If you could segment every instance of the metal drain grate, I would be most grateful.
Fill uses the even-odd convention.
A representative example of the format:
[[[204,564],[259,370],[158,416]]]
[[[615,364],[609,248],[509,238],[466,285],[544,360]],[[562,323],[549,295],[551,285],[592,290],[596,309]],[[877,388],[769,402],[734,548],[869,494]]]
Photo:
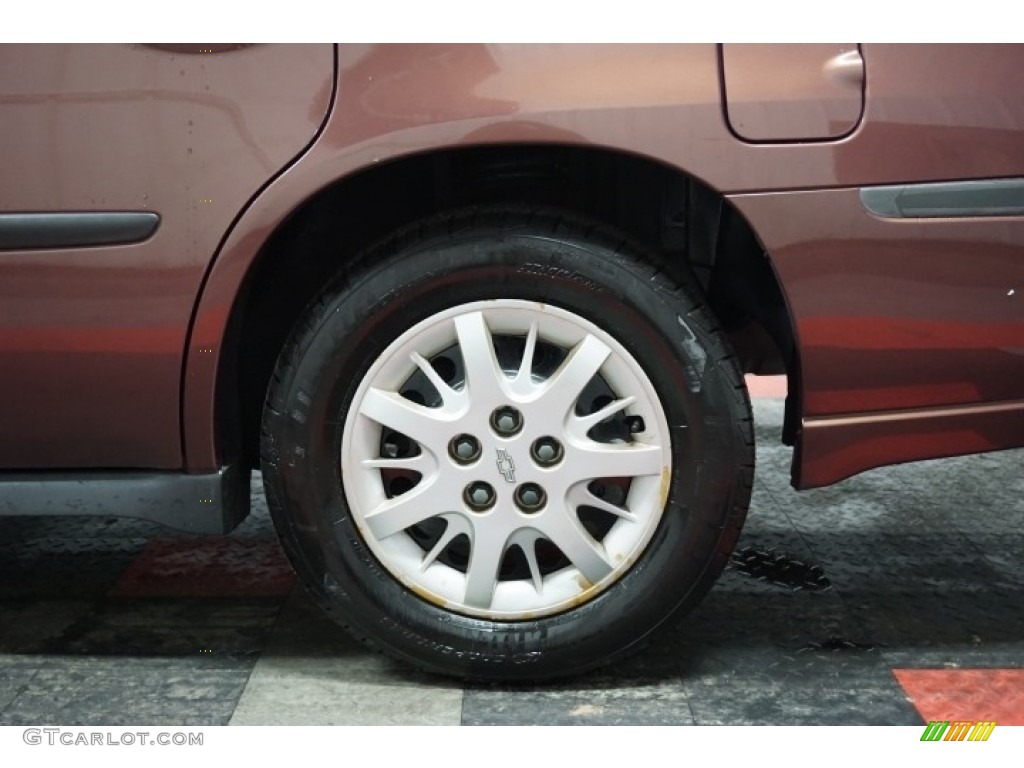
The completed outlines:
[[[731,563],[732,569],[742,574],[758,580],[796,590],[806,590],[823,591],[831,589],[831,585],[820,566],[808,564],[784,554],[752,547],[747,547],[734,552]]]

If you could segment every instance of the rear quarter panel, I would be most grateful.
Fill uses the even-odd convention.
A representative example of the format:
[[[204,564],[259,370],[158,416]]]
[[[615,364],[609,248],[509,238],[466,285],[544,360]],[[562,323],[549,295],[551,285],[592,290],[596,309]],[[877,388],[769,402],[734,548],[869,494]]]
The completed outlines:
[[[799,342],[803,418],[1022,397],[1020,369],[1020,301],[1007,301],[1006,291],[1021,281],[1023,235],[1019,219],[977,222],[879,221],[854,202],[864,185],[1024,175],[1024,101],[1019,96],[1018,73],[1024,70],[1024,48],[1017,46],[862,46],[867,78],[863,119],[850,135],[835,141],[746,143],[731,133],[724,118],[718,54],[715,46],[352,45],[339,49],[338,102],[321,137],[302,159],[268,187],[227,238],[200,301],[187,361],[184,408],[189,463],[200,468],[217,465],[214,394],[218,360],[201,352],[222,342],[227,315],[238,287],[264,240],[301,200],[338,178],[402,156],[439,148],[510,142],[591,145],[645,155],[697,177],[730,198],[756,230],[782,283]],[[883,429],[885,439],[853,460],[833,461],[836,443],[819,442],[813,470],[803,473],[803,485],[830,483],[869,465],[956,452],[952,442],[900,438],[901,425]],[[1024,440],[1019,431],[1004,430],[959,443],[967,449],[1008,447]],[[856,430],[840,425],[835,428],[857,442]]]

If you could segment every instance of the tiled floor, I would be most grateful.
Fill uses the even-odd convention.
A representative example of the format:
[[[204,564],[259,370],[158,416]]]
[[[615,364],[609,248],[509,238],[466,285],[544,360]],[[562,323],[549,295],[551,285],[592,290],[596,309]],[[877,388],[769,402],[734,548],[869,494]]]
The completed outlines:
[[[189,537],[131,520],[0,518],[0,724],[578,724],[918,724],[927,719],[971,719],[1024,724],[1024,479],[1024,450],[867,472],[833,488],[797,494],[788,485],[789,450],[780,446],[781,400],[757,400],[758,472],[751,513],[732,566],[700,607],[630,661],[572,680],[541,686],[468,686],[420,674],[364,650],[320,616],[297,588],[276,544],[258,485],[254,480],[254,514],[229,537]]]

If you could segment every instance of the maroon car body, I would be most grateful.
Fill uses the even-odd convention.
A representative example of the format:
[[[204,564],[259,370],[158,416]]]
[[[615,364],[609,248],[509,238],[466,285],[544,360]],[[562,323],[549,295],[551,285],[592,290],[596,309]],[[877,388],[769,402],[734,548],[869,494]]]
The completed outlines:
[[[351,45],[204,45],[0,45],[0,514],[113,512],[112,491],[126,487],[144,502],[134,512],[197,531],[226,531],[246,513],[248,469],[256,465],[259,416],[274,360],[296,317],[328,278],[352,253],[412,220],[451,207],[493,202],[553,205],[607,220],[696,276],[749,371],[789,375],[785,438],[794,445],[793,484],[811,489],[884,464],[1024,446],[1024,103],[1019,86],[1024,47],[957,45]]]

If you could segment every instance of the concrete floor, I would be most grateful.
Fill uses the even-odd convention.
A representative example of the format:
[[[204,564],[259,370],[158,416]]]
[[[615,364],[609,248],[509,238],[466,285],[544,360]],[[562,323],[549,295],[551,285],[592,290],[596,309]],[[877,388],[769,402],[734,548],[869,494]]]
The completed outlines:
[[[569,681],[534,687],[466,686],[420,674],[368,652],[320,617],[298,589],[276,543],[256,478],[253,515],[229,537],[189,537],[143,522],[105,518],[0,518],[0,725],[66,725],[363,724],[919,724],[934,719],[996,720],[999,724],[1024,725],[1024,450],[883,469],[862,475],[831,488],[797,494],[788,487],[789,450],[780,446],[781,400],[755,400],[759,464],[751,513],[732,565],[701,606],[663,634],[653,646],[628,662]]]

